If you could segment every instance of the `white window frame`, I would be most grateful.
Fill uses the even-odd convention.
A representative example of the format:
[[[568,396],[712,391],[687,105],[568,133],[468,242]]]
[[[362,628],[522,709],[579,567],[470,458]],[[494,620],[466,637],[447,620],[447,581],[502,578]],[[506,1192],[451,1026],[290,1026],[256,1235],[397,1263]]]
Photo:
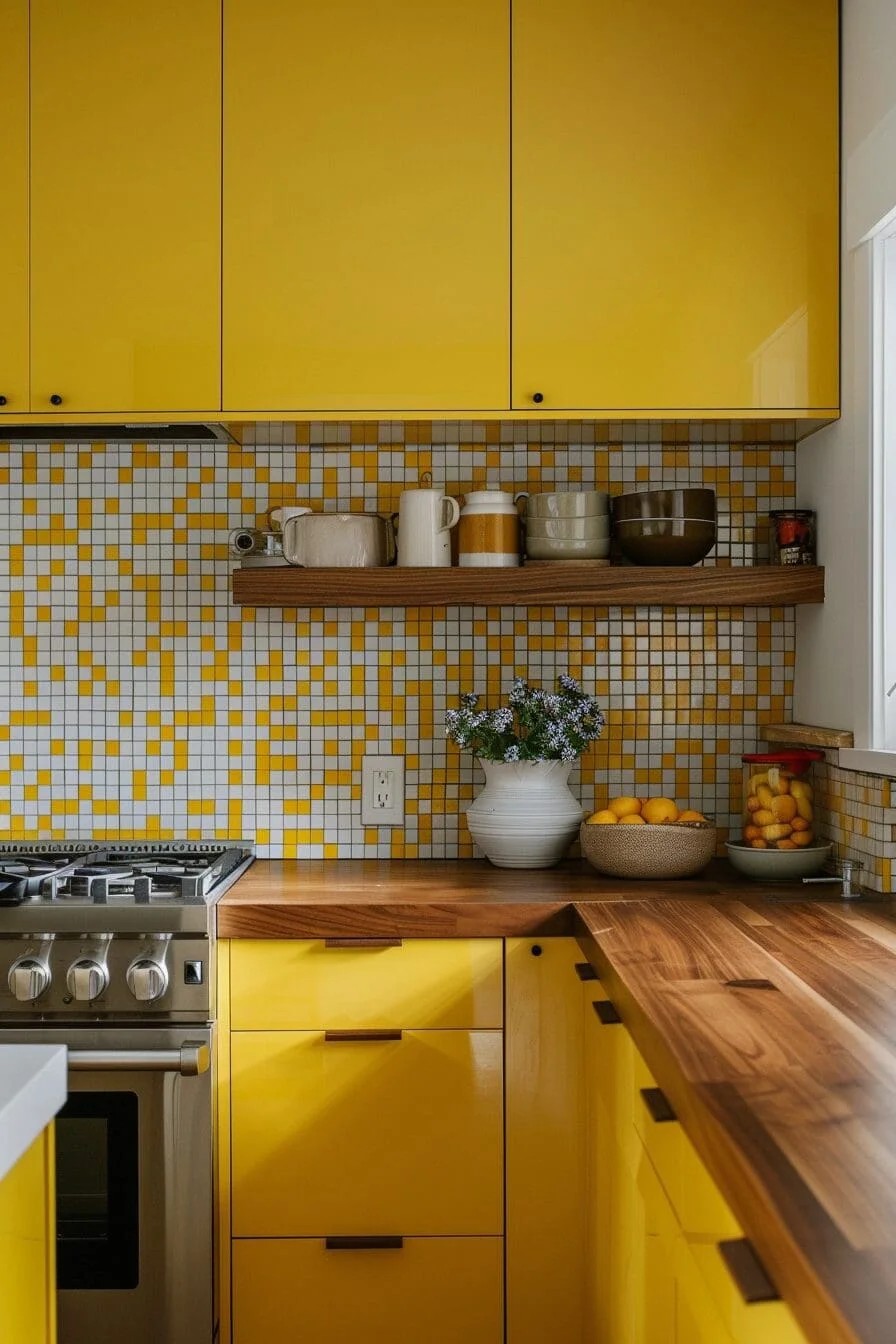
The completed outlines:
[[[869,611],[870,617],[867,746],[839,751],[839,763],[846,767],[896,775],[896,209],[862,239],[870,248],[870,395],[869,548]]]

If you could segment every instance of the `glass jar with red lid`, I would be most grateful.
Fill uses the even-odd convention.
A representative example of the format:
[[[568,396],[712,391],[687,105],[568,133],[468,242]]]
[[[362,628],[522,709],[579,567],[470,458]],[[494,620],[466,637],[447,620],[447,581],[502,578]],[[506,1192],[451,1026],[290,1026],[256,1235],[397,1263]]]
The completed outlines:
[[[823,751],[795,748],[743,755],[743,804],[742,841],[754,848],[792,850],[808,847],[817,843],[817,826],[812,771],[813,762],[824,759]]]

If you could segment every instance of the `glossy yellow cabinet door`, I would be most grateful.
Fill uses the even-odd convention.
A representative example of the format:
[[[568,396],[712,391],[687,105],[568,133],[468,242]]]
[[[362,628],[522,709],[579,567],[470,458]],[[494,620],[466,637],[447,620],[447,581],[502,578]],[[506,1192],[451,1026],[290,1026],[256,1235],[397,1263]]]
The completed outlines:
[[[207,410],[220,405],[220,15],[217,0],[128,0],[91,0],[89,5],[52,0],[31,0],[31,312],[32,412],[67,413]]]
[[[404,1031],[387,1040],[335,1032],[234,1032],[231,1045],[232,1129],[232,1229],[235,1237],[285,1237],[341,1235],[500,1235],[503,1229],[502,1038],[500,1031]]]
[[[53,1156],[53,1130],[51,1125],[26,1151],[0,1184],[0,1338],[7,1344],[53,1344],[56,1338],[55,1225]]]
[[[224,0],[224,403],[231,410],[305,409],[435,411],[441,408],[489,408],[507,404],[509,380],[509,8],[504,0],[384,0],[376,5],[337,0],[315,5],[286,4],[281,0]]]
[[[29,410],[28,296],[28,0],[0,0],[0,125],[3,129],[3,185],[0,200],[0,293],[3,299],[0,327],[0,414],[20,416]]]
[[[718,0],[633,0],[621,6],[605,0],[513,0],[513,407],[525,410],[539,393],[541,410],[710,410],[750,413],[837,407],[838,245],[838,0],[779,0],[775,3],[718,5]]]
[[[498,1238],[457,1237],[447,1238],[404,1239],[400,1249],[327,1250],[324,1240],[235,1241],[233,1247],[233,1344],[305,1344],[480,1344],[503,1344],[502,1241]]]

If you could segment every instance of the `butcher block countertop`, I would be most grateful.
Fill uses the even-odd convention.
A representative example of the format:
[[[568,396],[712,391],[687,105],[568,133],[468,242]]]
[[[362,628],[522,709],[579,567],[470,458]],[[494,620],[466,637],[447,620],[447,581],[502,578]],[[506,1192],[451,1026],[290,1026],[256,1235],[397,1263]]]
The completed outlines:
[[[258,861],[218,904],[218,933],[224,937],[328,937],[575,936],[692,1140],[812,1344],[893,1344],[896,1339],[896,905],[890,898],[849,903],[803,899],[802,887],[748,884],[719,861],[699,880],[642,884],[601,878],[578,860],[551,870],[500,870],[478,861]]]

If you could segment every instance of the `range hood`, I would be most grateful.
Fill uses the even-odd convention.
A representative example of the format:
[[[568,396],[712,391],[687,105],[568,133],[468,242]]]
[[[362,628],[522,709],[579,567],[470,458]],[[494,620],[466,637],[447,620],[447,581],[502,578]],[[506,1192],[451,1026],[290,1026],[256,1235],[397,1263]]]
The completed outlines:
[[[102,442],[125,443],[138,442],[187,444],[194,443],[232,443],[237,442],[224,425],[215,423],[160,423],[86,424],[12,425],[0,419],[0,442],[21,442],[25,443],[46,442]]]

